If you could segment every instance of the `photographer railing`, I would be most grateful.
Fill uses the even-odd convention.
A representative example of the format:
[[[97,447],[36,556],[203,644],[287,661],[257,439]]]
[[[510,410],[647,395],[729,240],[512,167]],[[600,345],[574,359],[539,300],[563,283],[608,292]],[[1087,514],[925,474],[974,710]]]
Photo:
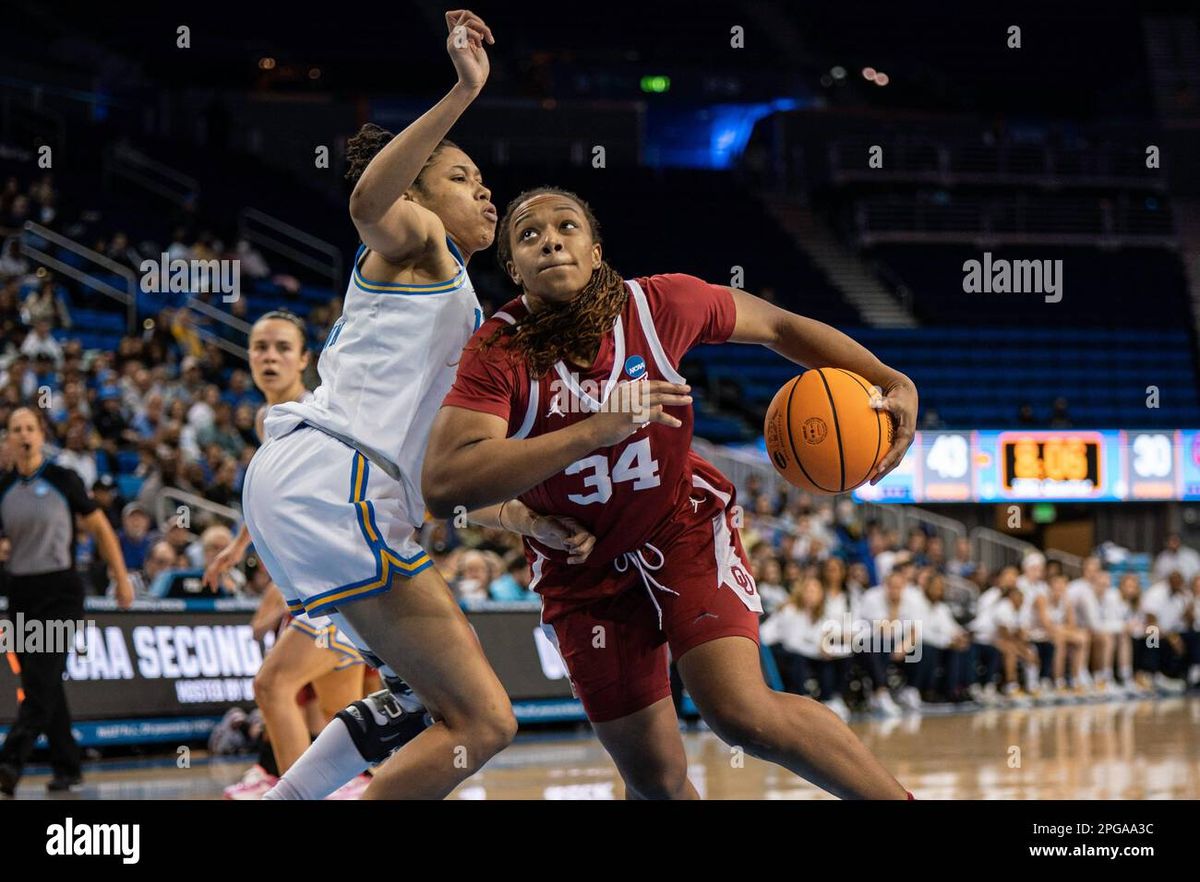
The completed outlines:
[[[331,280],[333,292],[344,289],[343,258],[340,250],[330,243],[257,209],[246,207],[239,214],[239,235],[251,243],[280,255],[296,264]]]
[[[106,187],[115,178],[122,178],[135,184],[147,191],[169,201],[178,206],[184,206],[198,195],[198,180],[180,171],[148,157],[126,144],[122,143],[109,148],[105,154],[103,172]]]
[[[127,317],[127,333],[137,333],[137,302],[138,278],[132,270],[73,240],[32,221],[27,221],[24,225],[20,242],[20,251],[26,256],[85,286],[117,301],[125,306]],[[66,263],[45,249],[52,244],[78,256],[96,267],[100,267],[108,274],[119,277],[123,282],[123,290],[85,270]]]
[[[189,522],[184,528],[191,530],[192,510],[200,510],[226,520],[231,530],[238,530],[242,522],[242,513],[236,509],[218,504],[199,496],[175,487],[164,487],[158,491],[155,503],[156,521],[160,527],[166,524],[179,514],[179,505],[172,506],[168,500],[176,500],[189,510]]]

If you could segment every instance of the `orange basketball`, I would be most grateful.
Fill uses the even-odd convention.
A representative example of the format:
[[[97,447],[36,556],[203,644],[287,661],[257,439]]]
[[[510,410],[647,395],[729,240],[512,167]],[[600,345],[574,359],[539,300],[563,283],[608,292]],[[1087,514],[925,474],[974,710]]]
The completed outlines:
[[[892,444],[892,422],[886,411],[871,409],[869,402],[875,391],[872,385],[855,373],[843,369],[826,367],[807,371],[785,384],[774,397],[767,411],[764,429],[767,452],[778,472],[792,485],[814,493],[833,494],[848,492],[865,483]]]

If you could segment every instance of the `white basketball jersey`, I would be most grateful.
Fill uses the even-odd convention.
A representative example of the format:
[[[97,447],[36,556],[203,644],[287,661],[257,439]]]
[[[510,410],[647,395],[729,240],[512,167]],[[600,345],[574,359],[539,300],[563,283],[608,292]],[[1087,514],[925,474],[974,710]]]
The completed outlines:
[[[360,272],[367,250],[360,246],[345,297],[342,318],[332,327],[317,365],[321,382],[310,401],[285,403],[271,408],[265,423],[268,437],[281,437],[304,421],[351,445],[405,486],[412,525],[420,526],[426,513],[419,482],[426,444],[434,417],[451,387],[463,347],[482,322],[482,311],[457,248],[447,239],[448,247],[459,268],[453,280],[425,285],[379,283],[365,279]]]

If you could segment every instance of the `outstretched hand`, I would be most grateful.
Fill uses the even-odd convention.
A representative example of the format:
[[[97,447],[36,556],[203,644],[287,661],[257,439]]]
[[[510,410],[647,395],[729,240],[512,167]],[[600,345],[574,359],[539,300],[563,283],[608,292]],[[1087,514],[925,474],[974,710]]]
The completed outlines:
[[[495,42],[490,29],[479,16],[468,10],[452,10],[446,12],[445,16],[448,29],[447,50],[453,62],[462,85],[476,91],[481,90],[490,73],[490,64],[483,46],[485,39],[490,45]]]

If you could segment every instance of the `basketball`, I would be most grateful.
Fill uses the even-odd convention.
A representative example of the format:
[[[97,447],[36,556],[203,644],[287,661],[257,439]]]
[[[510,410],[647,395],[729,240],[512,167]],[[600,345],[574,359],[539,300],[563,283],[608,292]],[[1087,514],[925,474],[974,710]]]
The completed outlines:
[[[887,412],[871,408],[869,401],[876,391],[864,378],[847,370],[826,367],[807,371],[788,382],[776,393],[767,411],[764,433],[767,452],[777,471],[793,486],[818,494],[837,494],[851,491],[866,482],[889,448],[892,440],[892,422]]]

